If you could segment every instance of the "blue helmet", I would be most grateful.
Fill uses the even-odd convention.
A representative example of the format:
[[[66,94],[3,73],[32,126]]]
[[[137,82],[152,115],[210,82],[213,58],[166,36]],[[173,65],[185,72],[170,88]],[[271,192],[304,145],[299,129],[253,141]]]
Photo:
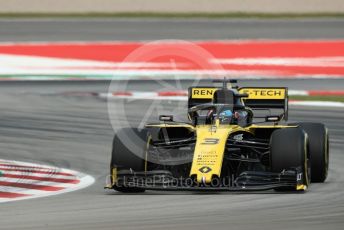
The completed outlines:
[[[219,115],[220,118],[227,118],[232,117],[233,114],[231,110],[226,110],[222,111]]]

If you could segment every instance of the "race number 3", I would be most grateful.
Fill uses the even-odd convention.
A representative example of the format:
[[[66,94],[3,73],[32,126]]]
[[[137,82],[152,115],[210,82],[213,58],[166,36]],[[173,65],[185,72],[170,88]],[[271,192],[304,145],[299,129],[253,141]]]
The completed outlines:
[[[205,138],[203,142],[200,144],[207,145],[215,145],[219,143],[219,139],[217,138]]]

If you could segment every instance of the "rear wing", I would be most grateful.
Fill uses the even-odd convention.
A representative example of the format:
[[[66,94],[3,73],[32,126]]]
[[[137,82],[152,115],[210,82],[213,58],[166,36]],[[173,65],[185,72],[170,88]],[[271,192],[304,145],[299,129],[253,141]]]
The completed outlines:
[[[201,104],[208,103],[212,102],[215,91],[219,89],[220,88],[214,87],[189,87],[188,90],[188,108],[190,108]]]
[[[239,89],[239,93],[248,95],[249,96],[243,99],[244,105],[252,109],[283,109],[283,119],[286,120],[288,119],[288,88],[284,87],[266,87],[262,88],[256,87],[244,87]]]

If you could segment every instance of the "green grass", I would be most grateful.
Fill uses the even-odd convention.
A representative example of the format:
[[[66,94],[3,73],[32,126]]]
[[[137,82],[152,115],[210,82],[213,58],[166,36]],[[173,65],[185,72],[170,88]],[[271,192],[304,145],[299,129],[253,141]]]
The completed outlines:
[[[53,17],[62,18],[70,17],[75,18],[83,18],[87,17],[94,18],[121,18],[125,17],[140,18],[207,18],[211,19],[226,18],[258,18],[267,19],[290,18],[319,18],[317,17],[326,18],[330,17],[333,18],[344,18],[344,12],[332,13],[271,13],[253,13],[239,12],[217,13],[207,13],[203,12],[193,13],[169,13],[147,12],[132,12],[110,13],[98,13],[90,12],[88,13],[0,13],[0,17],[13,18],[49,18]]]
[[[289,96],[289,99],[291,100],[295,100],[312,101],[331,101],[340,102],[344,102],[344,96]]]

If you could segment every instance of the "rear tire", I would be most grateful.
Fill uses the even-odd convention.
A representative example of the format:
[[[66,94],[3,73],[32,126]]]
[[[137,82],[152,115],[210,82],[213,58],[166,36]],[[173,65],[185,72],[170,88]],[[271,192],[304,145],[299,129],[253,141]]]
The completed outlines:
[[[309,139],[309,148],[311,163],[311,169],[312,173],[311,177],[311,181],[321,183],[325,181],[327,177],[329,165],[329,139],[328,132],[324,124],[318,123],[298,123],[299,127],[303,129],[308,135]]]
[[[110,173],[114,167],[118,170],[123,170],[144,171],[145,167],[145,153],[146,145],[147,131],[143,129],[139,130],[135,128],[123,128],[118,131],[115,135],[113,141],[112,154],[110,166]],[[146,191],[142,188],[128,187],[123,186],[119,187],[115,185],[113,188],[117,191],[127,193],[138,193]]]
[[[291,168],[301,167],[303,174],[303,185],[309,186],[309,178],[310,168],[307,155],[307,148],[308,142],[306,133],[302,129],[296,128],[287,128],[275,130],[272,134],[270,142],[270,157],[271,171],[278,173]],[[282,191],[295,191],[297,187],[282,187],[275,190]]]

